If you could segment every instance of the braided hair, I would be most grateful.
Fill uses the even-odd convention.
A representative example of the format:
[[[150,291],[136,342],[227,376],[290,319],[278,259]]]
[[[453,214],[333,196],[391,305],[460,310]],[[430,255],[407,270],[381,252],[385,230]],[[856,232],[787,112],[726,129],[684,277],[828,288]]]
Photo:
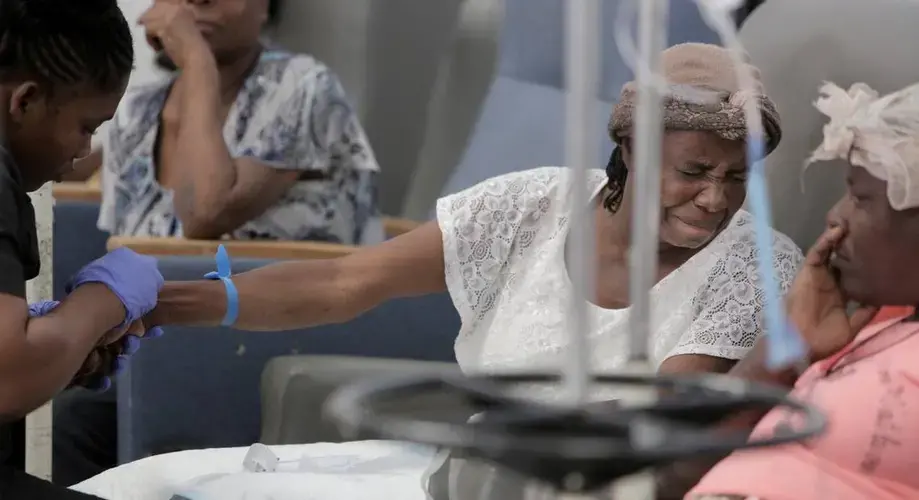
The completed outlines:
[[[267,25],[275,25],[279,22],[280,18],[281,10],[281,0],[268,0],[268,14]]]
[[[89,84],[106,91],[118,89],[124,84],[133,67],[134,52],[130,28],[116,0],[0,0],[0,81],[16,78],[35,79],[49,86],[49,92],[59,85],[63,86]]]
[[[614,149],[607,164],[606,169],[607,178],[606,193],[603,198],[603,205],[605,209],[611,213],[615,213],[620,209],[624,193],[626,182],[628,175],[628,168],[622,157],[622,145],[617,145]]]

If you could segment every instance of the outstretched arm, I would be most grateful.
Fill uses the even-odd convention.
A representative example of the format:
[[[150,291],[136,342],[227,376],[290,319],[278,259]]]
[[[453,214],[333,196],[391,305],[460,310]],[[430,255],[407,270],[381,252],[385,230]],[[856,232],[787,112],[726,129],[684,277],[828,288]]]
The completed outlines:
[[[239,314],[234,327],[249,330],[284,330],[322,324],[344,322],[389,299],[437,292],[445,290],[443,247],[441,232],[436,222],[429,222],[415,230],[379,245],[367,247],[343,258],[278,263],[234,276],[233,281],[239,294]],[[159,304],[148,318],[147,324],[158,325],[177,324],[207,326],[219,325],[226,312],[226,292],[221,281],[167,282],[161,291]]]

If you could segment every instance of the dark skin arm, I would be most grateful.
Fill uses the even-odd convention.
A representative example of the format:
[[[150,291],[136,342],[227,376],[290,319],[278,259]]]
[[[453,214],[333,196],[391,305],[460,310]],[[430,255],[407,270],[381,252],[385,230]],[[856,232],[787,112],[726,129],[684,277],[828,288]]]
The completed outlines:
[[[260,215],[276,203],[298,180],[299,172],[277,169],[252,158],[232,158],[223,137],[223,118],[220,100],[220,78],[213,57],[208,50],[190,59],[182,75],[181,103],[179,115],[179,131],[175,153],[181,164],[195,168],[181,168],[183,175],[175,195],[176,208],[186,237],[205,239],[218,238]]]
[[[419,228],[379,245],[366,247],[343,258],[282,262],[237,275],[233,277],[239,296],[239,315],[235,327],[247,330],[278,331],[324,324],[345,322],[383,302],[395,298],[428,294],[445,290],[442,234],[436,222],[428,222]],[[148,325],[181,324],[203,326],[214,326],[220,323],[226,311],[226,296],[223,283],[217,281],[190,281],[186,282],[167,282],[161,290],[158,307],[145,319]]]
[[[172,92],[165,112],[174,110],[178,120],[178,133],[175,137],[175,146],[166,160],[176,164],[180,173],[174,196],[177,214],[182,223],[184,235],[189,238],[209,239],[218,238],[260,215],[278,201],[299,178],[299,172],[274,168],[253,158],[233,158],[223,138],[225,111],[221,96],[221,75],[210,48],[196,26],[194,12],[182,1],[163,1],[155,3],[140,19],[148,39],[156,49],[165,51],[181,70],[181,75]]]
[[[75,374],[79,371],[95,346],[115,340],[119,334],[105,335],[124,320],[125,310],[118,298],[102,284],[88,284],[80,287],[64,300],[55,310],[43,317],[30,319],[28,315],[28,305],[23,298],[8,294],[0,294],[0,422],[21,418],[48,401],[70,384]]]

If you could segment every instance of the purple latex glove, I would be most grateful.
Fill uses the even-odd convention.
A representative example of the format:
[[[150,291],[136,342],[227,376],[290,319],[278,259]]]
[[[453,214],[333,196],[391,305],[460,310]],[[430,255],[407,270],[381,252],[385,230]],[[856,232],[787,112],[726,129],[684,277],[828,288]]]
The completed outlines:
[[[89,283],[102,283],[114,293],[124,305],[126,314],[122,327],[128,325],[141,318],[156,306],[159,290],[163,287],[164,280],[158,269],[156,260],[152,257],[140,255],[126,248],[119,248],[94,261],[83,268],[69,281],[65,289],[68,294],[80,286]]]
[[[57,307],[61,303],[57,301],[52,300],[48,301],[43,301],[36,303],[28,305],[29,315],[30,318],[35,317],[39,317],[43,316],[47,314]]]

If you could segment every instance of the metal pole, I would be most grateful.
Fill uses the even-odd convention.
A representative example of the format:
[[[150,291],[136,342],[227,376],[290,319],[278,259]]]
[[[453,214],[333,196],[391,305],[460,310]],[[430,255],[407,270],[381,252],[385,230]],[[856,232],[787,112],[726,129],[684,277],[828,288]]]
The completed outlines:
[[[564,372],[568,402],[574,406],[586,403],[590,382],[590,363],[588,302],[594,298],[594,241],[591,222],[593,211],[589,205],[590,193],[587,184],[587,170],[599,166],[598,150],[599,146],[595,118],[599,76],[599,25],[600,11],[599,0],[567,0],[566,5],[566,76],[567,84],[565,153],[567,166],[571,169],[570,197],[572,209],[571,224],[571,252],[567,260],[573,288],[569,320],[570,335],[569,360]]]
[[[631,173],[633,177],[632,218],[629,277],[630,287],[630,327],[629,358],[625,371],[632,374],[653,374],[654,370],[649,357],[649,344],[653,334],[651,290],[657,281],[660,213],[661,149],[663,126],[662,90],[659,86],[660,54],[666,46],[669,0],[637,0],[639,4],[639,34],[637,74],[638,95],[632,144],[635,160]],[[626,500],[653,500],[655,496],[655,479],[652,470],[621,479],[612,487],[612,498]],[[623,391],[623,405],[653,404],[657,396],[653,388]],[[657,436],[635,435],[631,439],[640,441],[655,440]]]
[[[656,282],[658,258],[660,213],[660,169],[663,123],[662,94],[652,72],[658,72],[660,65],[660,54],[666,43],[666,33],[668,0],[639,0],[639,54],[640,62],[637,66],[638,99],[634,127],[633,142],[635,165],[632,170],[634,195],[632,205],[632,225],[630,255],[630,362],[647,363],[651,333],[651,302],[649,292]]]
[[[30,195],[35,210],[41,269],[39,276],[27,283],[27,299],[29,303],[53,299],[53,207],[52,184],[48,183]],[[50,401],[30,414],[26,417],[26,447],[25,468],[27,473],[51,481],[52,453],[52,404]]]

